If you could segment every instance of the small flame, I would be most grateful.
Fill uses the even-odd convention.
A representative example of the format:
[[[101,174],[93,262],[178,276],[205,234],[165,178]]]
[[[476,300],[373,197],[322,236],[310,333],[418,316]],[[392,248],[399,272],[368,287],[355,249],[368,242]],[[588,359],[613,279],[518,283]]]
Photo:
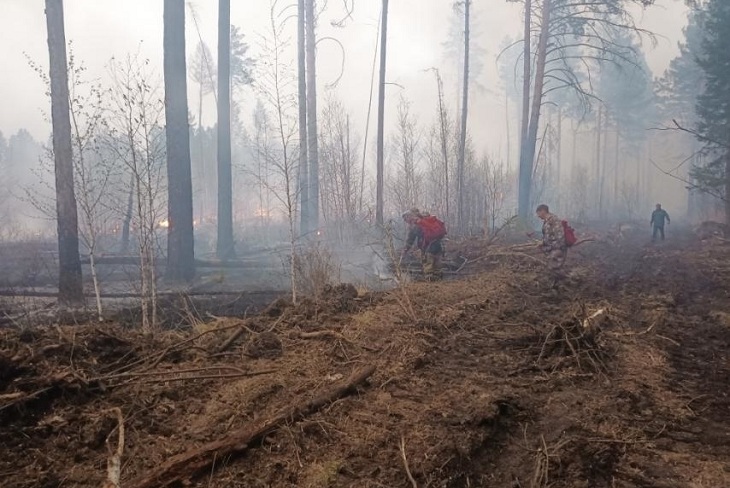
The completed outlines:
[[[159,227],[164,228],[169,228],[169,222],[167,219],[159,222]]]

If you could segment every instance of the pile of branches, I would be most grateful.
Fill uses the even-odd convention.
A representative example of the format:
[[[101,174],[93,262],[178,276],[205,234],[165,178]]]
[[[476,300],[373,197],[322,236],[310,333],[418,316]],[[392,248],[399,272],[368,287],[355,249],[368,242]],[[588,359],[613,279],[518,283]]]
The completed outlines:
[[[552,326],[542,339],[540,352],[537,360],[538,364],[552,363],[551,367],[552,371],[567,367],[573,367],[584,373],[603,373],[607,372],[606,360],[610,357],[610,352],[603,338],[602,325],[610,320],[606,309],[600,309],[590,314],[586,313],[583,307],[583,313],[574,316],[568,321]]]

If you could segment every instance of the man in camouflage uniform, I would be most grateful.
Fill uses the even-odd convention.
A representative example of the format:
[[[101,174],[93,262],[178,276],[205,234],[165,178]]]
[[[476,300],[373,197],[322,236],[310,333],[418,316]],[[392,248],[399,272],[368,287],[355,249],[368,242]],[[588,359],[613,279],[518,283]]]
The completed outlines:
[[[548,258],[548,266],[554,287],[565,276],[563,269],[567,255],[567,251],[568,247],[565,238],[565,233],[562,222],[556,215],[551,214],[547,205],[543,204],[538,206],[536,211],[537,215],[543,222],[542,232],[543,234],[543,240],[541,248]]]
[[[421,212],[416,208],[414,208],[403,214],[402,218],[408,227],[408,231],[403,256],[405,256],[414,245],[420,249],[422,254],[422,261],[425,278],[430,281],[436,281],[442,278],[441,260],[444,250],[441,238],[430,243],[426,243],[424,239],[423,231],[418,224],[419,219],[425,218],[429,215]]]

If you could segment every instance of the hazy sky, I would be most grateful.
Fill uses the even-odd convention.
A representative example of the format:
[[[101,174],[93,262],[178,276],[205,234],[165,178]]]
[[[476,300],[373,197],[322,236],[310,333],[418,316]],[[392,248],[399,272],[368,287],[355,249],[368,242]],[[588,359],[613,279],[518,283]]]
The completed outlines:
[[[456,60],[445,57],[443,43],[448,38],[453,0],[391,0],[388,54],[388,81],[399,84],[389,88],[389,120],[394,115],[397,98],[401,92],[414,102],[414,111],[430,124],[435,108],[436,89],[433,74],[424,70],[438,66],[444,73],[449,102],[453,109],[457,96]],[[121,57],[138,49],[162,70],[163,0],[65,0],[66,38],[73,41],[77,58],[84,62],[92,76],[104,78],[107,63],[112,56]],[[45,139],[50,131],[41,113],[47,106],[42,83],[28,65],[25,54],[46,67],[48,60],[43,0],[0,0],[0,55],[2,74],[0,78],[0,130],[7,136],[25,126],[35,137]],[[474,0],[476,41],[484,50],[481,61],[484,69],[478,82],[482,89],[475,92],[470,105],[471,131],[478,149],[487,149],[494,154],[503,151],[505,110],[503,89],[498,79],[495,58],[505,37],[519,35],[521,6],[501,0]],[[353,20],[344,28],[332,28],[329,22],[342,18],[341,0],[329,0],[330,7],[320,20],[320,37],[333,36],[342,42],[347,52],[345,74],[335,90],[359,123],[359,133],[363,133],[369,93],[371,68],[380,4],[378,0],[357,0]],[[680,0],[657,0],[659,4],[643,13],[636,9],[641,25],[659,35],[657,48],[647,47],[649,64],[655,74],[661,73],[676,53],[676,45],[686,21],[686,9]],[[243,30],[251,47],[251,55],[256,56],[260,39],[268,33],[270,5],[269,0],[232,0],[232,22]],[[215,53],[217,41],[217,0],[191,0],[191,4],[198,16],[200,35]],[[318,52],[319,81],[322,94],[326,91],[325,84],[334,80],[340,68],[340,51],[333,42],[320,44]],[[198,32],[188,14],[187,38],[189,56],[198,40]],[[189,82],[191,111],[196,112],[195,86]],[[208,110],[207,123],[212,122],[213,110]],[[247,114],[254,107],[243,107]]]

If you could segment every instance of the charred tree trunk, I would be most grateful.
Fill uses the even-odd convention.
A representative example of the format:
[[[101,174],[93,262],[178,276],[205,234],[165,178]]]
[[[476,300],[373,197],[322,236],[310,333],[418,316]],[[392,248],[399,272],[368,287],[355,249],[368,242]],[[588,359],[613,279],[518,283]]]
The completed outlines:
[[[538,43],[534,89],[531,103],[530,120],[525,148],[521,158],[520,169],[519,214],[523,219],[527,217],[530,211],[533,168],[537,144],[537,139],[543,95],[550,21],[552,6],[552,0],[544,0],[542,8],[540,38]]]
[[[79,253],[78,216],[74,185],[73,155],[71,133],[67,60],[64,21],[63,0],[46,0],[45,4],[47,24],[52,108],[53,143],[55,170],[57,224],[59,260],[59,303],[67,305],[76,305],[83,302],[82,274]]]
[[[388,4],[389,0],[383,0],[382,8],[381,31],[381,42],[379,84],[378,118],[377,139],[376,197],[376,223],[382,227],[384,223],[384,120],[385,92],[385,83],[387,51],[387,30]]]
[[[192,280],[195,274],[193,229],[193,212],[188,112],[185,44],[185,0],[164,0],[164,67],[168,193],[168,215],[167,278],[173,281],[183,280],[188,281]]]
[[[300,235],[308,234],[309,210],[309,187],[308,154],[307,147],[308,143],[307,132],[307,91],[306,68],[306,41],[305,0],[298,0],[298,34],[297,38],[298,52],[298,99],[299,121],[299,181],[300,203]]]
[[[318,149],[317,116],[316,56],[316,38],[315,31],[316,23],[314,0],[306,0],[306,65],[307,81],[306,85],[307,101],[307,126],[308,148],[309,189],[308,194],[309,205],[308,226],[310,231],[317,229],[319,225],[319,172]]]
[[[469,71],[470,37],[470,10],[471,0],[465,0],[464,25],[465,25],[464,36],[464,64],[462,98],[461,126],[459,146],[459,157],[457,173],[458,185],[458,194],[457,223],[459,231],[462,233],[466,232],[464,209],[464,186],[465,164],[465,158],[467,131],[468,105]]]
[[[531,55],[531,0],[525,0],[524,38],[523,39],[524,48],[523,57],[523,91],[520,148],[518,199],[519,214],[521,218],[527,219],[529,212],[532,166],[531,162],[528,162],[526,158],[528,142],[528,134],[530,111]]]
[[[224,260],[232,259],[235,255],[233,232],[233,213],[231,145],[231,87],[230,64],[231,57],[230,46],[230,35],[231,31],[230,18],[230,0],[219,0],[218,63],[218,125],[217,129],[218,161],[218,190],[217,255],[219,259]]]

